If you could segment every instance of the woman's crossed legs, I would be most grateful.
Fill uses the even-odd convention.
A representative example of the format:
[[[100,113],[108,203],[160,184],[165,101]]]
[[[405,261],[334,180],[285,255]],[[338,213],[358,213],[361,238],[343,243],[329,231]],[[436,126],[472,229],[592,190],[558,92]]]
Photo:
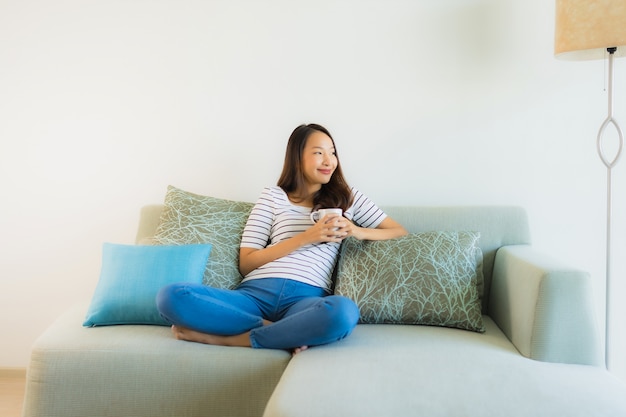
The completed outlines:
[[[229,346],[250,346],[256,348],[293,349],[297,352],[311,346],[325,344],[340,340],[349,335],[356,325],[359,317],[358,307],[349,299],[341,296],[326,296],[323,289],[288,279],[263,278],[244,282],[235,290],[224,290],[196,284],[179,283],[162,288],[157,297],[157,305],[162,316],[173,324],[173,334],[179,339],[202,343]]]

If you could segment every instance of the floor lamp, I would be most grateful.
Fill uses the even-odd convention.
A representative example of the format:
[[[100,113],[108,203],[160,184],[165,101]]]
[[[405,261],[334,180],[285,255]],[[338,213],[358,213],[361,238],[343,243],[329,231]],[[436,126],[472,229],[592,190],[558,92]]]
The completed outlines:
[[[611,180],[612,170],[620,158],[624,141],[623,134],[617,122],[613,117],[613,62],[615,57],[626,56],[626,0],[556,0],[555,56],[560,59],[577,60],[602,59],[608,58],[609,65],[608,94],[608,116],[602,124],[597,135],[597,150],[601,160],[607,169],[607,219],[606,242],[606,259],[605,350],[605,363],[609,370],[610,324],[611,247],[612,187]],[[604,145],[606,130],[612,127],[616,130],[618,138],[617,150],[614,155],[607,155]]]

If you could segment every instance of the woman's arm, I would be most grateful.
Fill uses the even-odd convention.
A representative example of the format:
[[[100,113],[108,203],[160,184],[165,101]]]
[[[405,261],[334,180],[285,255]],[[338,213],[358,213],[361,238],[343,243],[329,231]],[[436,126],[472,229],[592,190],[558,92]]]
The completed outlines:
[[[322,242],[333,242],[340,243],[347,237],[352,236],[360,240],[386,240],[409,234],[402,225],[389,217],[385,218],[376,228],[365,228],[359,227],[344,217],[330,215],[315,224],[304,232],[284,240],[277,244],[260,249],[240,247],[239,267],[241,274],[245,275],[257,268],[279,258],[287,255],[305,245]]]
[[[348,236],[352,236],[360,240],[386,240],[396,238],[402,236],[407,235],[408,231],[399,223],[387,216],[376,228],[362,228],[346,220],[347,225],[343,228],[348,232],[344,238]]]
[[[347,236],[347,232],[337,230],[336,221],[341,218],[337,216],[327,216],[305,231],[278,243],[261,249],[249,248],[244,247],[240,248],[239,265],[239,269],[242,275],[246,275],[255,269],[272,261],[287,255],[305,245],[322,242],[334,242],[339,243]]]
[[[261,249],[249,248],[244,247],[240,248],[239,261],[239,267],[240,273],[244,276],[259,267],[274,260],[287,255],[302,246],[300,234],[275,245]]]

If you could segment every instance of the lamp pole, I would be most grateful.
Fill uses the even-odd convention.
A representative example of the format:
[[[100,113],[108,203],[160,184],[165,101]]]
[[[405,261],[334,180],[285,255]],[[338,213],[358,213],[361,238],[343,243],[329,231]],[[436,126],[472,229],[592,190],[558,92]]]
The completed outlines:
[[[607,169],[607,217],[606,240],[606,256],[605,303],[605,367],[609,369],[610,328],[610,311],[611,263],[611,240],[612,200],[612,168],[616,165],[620,158],[622,151],[624,141],[623,134],[617,122],[613,116],[613,65],[614,55],[618,47],[608,47],[607,51],[609,55],[608,108],[608,114],[599,130],[597,138],[597,149],[601,160]],[[613,125],[617,132],[618,136],[618,148],[613,158],[609,160],[603,147],[603,139],[605,131],[609,125]]]

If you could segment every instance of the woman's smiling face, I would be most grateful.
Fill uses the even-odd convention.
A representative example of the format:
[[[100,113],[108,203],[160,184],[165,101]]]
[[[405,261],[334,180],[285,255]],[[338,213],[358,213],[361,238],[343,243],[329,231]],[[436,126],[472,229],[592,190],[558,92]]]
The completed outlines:
[[[303,150],[302,161],[302,168],[305,179],[311,191],[320,189],[322,184],[327,184],[330,180],[337,166],[337,158],[333,141],[329,136],[319,131],[314,131],[308,138],[305,146]]]

